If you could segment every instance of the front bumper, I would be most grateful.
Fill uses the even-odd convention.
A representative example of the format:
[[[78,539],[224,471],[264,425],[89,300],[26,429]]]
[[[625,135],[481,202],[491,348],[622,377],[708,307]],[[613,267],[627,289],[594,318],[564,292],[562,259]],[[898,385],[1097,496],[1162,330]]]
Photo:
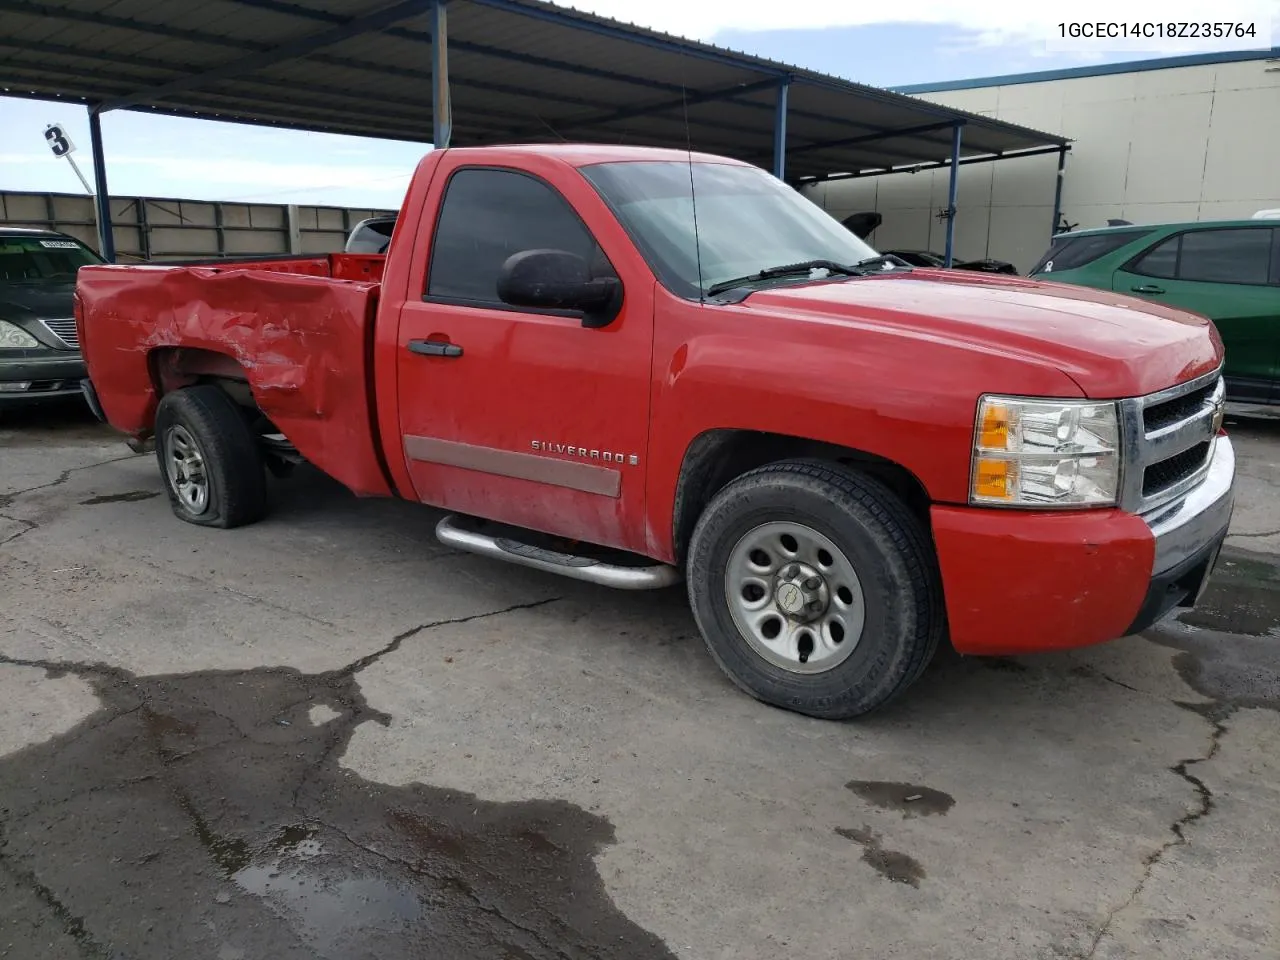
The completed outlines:
[[[1229,526],[1234,506],[1235,455],[1229,437],[1223,435],[1216,438],[1208,473],[1203,482],[1182,499],[1152,514],[1148,520],[1155,542],[1152,581],[1138,613],[1125,634],[1137,633],[1148,628],[1176,607],[1192,607],[1203,593]]]
[[[1229,438],[1218,436],[1205,480],[1182,497],[1145,517],[1116,509],[1045,513],[965,507],[933,506],[931,517],[942,577],[951,639],[956,649],[964,654],[1007,655],[1086,646],[1144,630],[1175,607],[1192,605],[1204,588],[1229,525],[1234,502],[1235,455]]]
[[[86,364],[80,355],[51,351],[47,353],[11,358],[0,358],[0,404],[80,394],[80,380],[86,376]]]

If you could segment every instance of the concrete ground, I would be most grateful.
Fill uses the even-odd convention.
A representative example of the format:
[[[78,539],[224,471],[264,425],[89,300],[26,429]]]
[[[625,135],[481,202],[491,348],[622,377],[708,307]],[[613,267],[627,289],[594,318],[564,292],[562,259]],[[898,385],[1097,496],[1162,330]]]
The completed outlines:
[[[1234,532],[1205,605],[1142,636],[1063,655],[967,661],[945,651],[910,695],[860,723],[823,723],[762,706],[736,691],[705,655],[681,593],[626,595],[447,551],[432,538],[433,512],[402,503],[359,501],[314,472],[273,484],[274,512],[264,524],[231,532],[193,528],[171,516],[153,458],[133,456],[107,431],[70,406],[0,418],[0,956],[29,960],[88,958],[251,960],[301,958],[806,958],[1269,958],[1280,955],[1280,422],[1234,422],[1242,472]]]

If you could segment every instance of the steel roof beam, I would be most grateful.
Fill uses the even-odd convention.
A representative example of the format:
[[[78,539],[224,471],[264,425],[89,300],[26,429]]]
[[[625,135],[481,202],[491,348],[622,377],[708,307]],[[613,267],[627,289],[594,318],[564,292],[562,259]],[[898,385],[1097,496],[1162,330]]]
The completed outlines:
[[[902,148],[877,148],[874,144],[885,139],[886,135],[879,134],[839,141],[833,146],[831,141],[788,149],[789,154],[815,153],[825,149],[836,150],[856,145],[862,148],[850,152],[854,154],[875,157],[879,156],[893,158],[904,161],[934,162],[944,155],[936,151],[922,152],[918,149]],[[752,159],[761,162],[766,161],[770,154],[762,151],[752,154]],[[943,126],[950,131],[954,123],[948,123]],[[950,151],[950,144],[947,143],[947,156]],[[929,145],[934,145],[936,141],[928,140]],[[890,132],[887,137],[893,137],[894,133]],[[822,162],[811,158],[811,162]]]
[[[632,43],[737,69],[766,75],[778,80],[788,79],[792,82],[846,94],[853,93],[885,103],[901,104],[901,95],[835,78],[802,71],[795,71],[748,55],[718,50],[708,46],[644,32],[640,29],[601,21],[583,13],[521,3],[517,0],[471,0],[476,4]],[[917,101],[915,105],[924,115],[949,118],[948,123],[969,119],[951,108],[926,101]],[[989,122],[996,126],[1019,129],[1013,125],[994,120]],[[773,105],[759,105],[772,112]],[[791,115],[800,116],[806,115],[792,110]],[[832,119],[823,115],[816,115],[822,119]]]
[[[741,70],[761,73],[779,80],[789,77],[791,71],[739,54],[717,50],[704,45],[683,41],[677,38],[652,34],[640,28],[605,22],[586,14],[544,6],[533,6],[510,0],[471,0],[476,4],[611,38],[639,44],[670,53],[694,58]]]
[[[954,121],[948,121],[895,129],[889,128],[880,133],[870,134],[811,143],[801,147],[792,148],[788,151],[793,154],[818,150],[839,148],[875,142],[898,137],[917,137],[921,134],[951,129],[954,125]],[[931,144],[936,141],[928,140]]]
[[[44,8],[25,0],[0,0],[0,12],[12,12],[128,30],[148,35],[259,52],[271,51],[271,44],[245,40],[235,40],[219,35],[155,24],[107,14],[63,8]],[[499,49],[465,41],[449,40],[451,48],[490,57],[617,82],[670,91],[681,91],[681,86]],[[454,76],[451,80],[452,85],[523,96],[603,110],[610,104],[579,97]],[[318,54],[309,58],[315,61],[358,71],[386,73],[426,81],[431,79],[430,71],[374,64],[330,54]],[[249,7],[283,12],[321,22],[343,24],[349,21],[341,16],[298,8],[265,0],[233,0]],[[401,39],[430,44],[431,34],[394,27],[383,32]],[[768,109],[766,105],[734,100],[733,95],[743,95],[758,86],[749,84],[725,97],[712,97],[745,106]],[[703,120],[701,125],[732,132],[753,133],[752,129],[735,124]],[[156,68],[176,71],[178,67],[168,64],[157,64]],[[66,49],[67,55],[85,56],[83,52]],[[316,91],[324,89],[309,84],[297,86]],[[349,92],[333,91],[334,95],[356,96]],[[772,81],[759,84],[761,89],[772,87]],[[285,87],[285,81],[271,81]]]
[[[639,106],[616,110],[609,113],[560,121],[558,125],[561,129],[580,129],[586,127],[596,126],[653,115],[704,103],[727,100],[767,89],[775,89],[778,81],[770,79],[750,84],[737,84],[717,90],[702,92],[690,91],[688,95]],[[756,132],[738,127],[733,127],[742,132]]]
[[[375,114],[359,110],[355,103],[340,105],[343,101],[360,101],[360,94],[349,90],[293,81],[244,77],[229,82],[288,91],[296,105],[334,114],[330,123],[337,124],[343,116],[359,115],[391,122],[423,122],[428,118],[429,103],[377,95],[384,106]],[[169,64],[135,56],[102,52],[81,52],[58,44],[10,40],[0,37],[0,49],[7,47],[37,53],[78,57],[126,66],[171,72],[177,69]],[[463,125],[486,127],[491,131],[490,141],[510,139],[535,139],[542,128],[529,129],[522,124],[529,115],[510,111],[466,107],[461,115],[479,122]],[[78,78],[77,70],[47,64],[41,66],[11,62],[0,66],[0,77],[6,73],[20,83],[34,83],[33,77],[45,73]],[[107,85],[95,80],[84,87],[95,92],[89,98],[119,96],[122,89],[129,89],[136,80],[118,79]],[[536,98],[538,93],[484,82],[452,79],[451,85],[465,89],[472,87]],[[225,87],[207,92],[209,96],[249,102],[250,96]],[[740,134],[754,131],[710,120],[699,125]],[[430,71],[411,71],[395,68],[389,72],[429,81]],[[557,118],[543,119],[543,127],[560,137],[560,122]],[[330,105],[307,98],[306,94],[331,96],[338,102]],[[410,115],[401,111],[387,110],[386,105],[421,109],[421,114]],[[314,123],[321,113],[314,113],[307,118]],[[738,153],[737,148],[729,148],[727,152]],[[420,142],[429,142],[425,135]]]
[[[679,92],[682,88],[681,84],[619,73],[614,71],[561,61],[536,55],[506,50],[475,42],[454,39],[449,42],[452,49],[529,65],[626,84],[671,92]],[[339,14],[305,8],[276,0],[229,0],[254,9],[276,12],[304,19],[333,24],[343,24],[349,19]],[[413,42],[431,44],[431,33],[400,27],[386,30],[387,35]]]
[[[968,113],[934,102],[917,98],[909,98],[920,112],[928,116],[948,118],[948,122],[965,122],[967,126],[980,123],[993,132],[1016,133],[1023,136],[1034,134],[1041,138],[1041,142],[1051,142],[1058,145],[1067,143],[1068,139],[1059,135],[1048,134],[986,116]],[[857,84],[837,78],[804,71],[796,74],[793,80],[820,89],[841,94],[856,94],[870,100],[895,106],[901,106],[900,98],[904,95],[892,91]]]
[[[207,71],[182,77],[156,87],[139,90],[133,94],[104,101],[99,107],[101,111],[154,102],[176,94],[205,87],[212,83],[237,77],[283,62],[306,57],[316,51],[362,34],[381,31],[395,24],[428,11],[431,7],[431,0],[400,0],[389,6],[321,32],[228,63]]]
[[[32,52],[81,58],[172,73],[179,69],[170,64],[132,55],[114,54],[102,51],[86,52],[47,42],[19,41],[0,37],[0,47]],[[340,100],[365,101],[361,94],[352,90],[272,78],[232,77],[229,82],[272,88],[303,94],[319,94]],[[424,120],[430,105],[428,100],[415,101],[378,93],[379,105],[399,106],[421,110]],[[471,109],[470,114],[514,123],[526,119],[526,114],[509,111]],[[46,70],[76,76],[74,68],[17,63],[0,64],[0,76],[7,69],[17,68],[32,71]],[[410,119],[408,114],[383,111],[380,115],[389,118]],[[302,105],[324,109],[326,105],[305,99],[295,101]],[[248,98],[223,88],[222,92],[212,91],[213,95]],[[352,105],[345,112],[369,115],[369,110]],[[119,78],[112,82],[131,85],[142,81]],[[518,88],[500,87],[498,92],[521,93]],[[421,79],[429,80],[430,73],[422,70]],[[477,88],[488,89],[491,85],[479,83]],[[344,112],[344,107],[334,106],[334,112]],[[92,86],[98,86],[101,82],[94,79]],[[456,85],[468,86],[465,80]]]
[[[264,52],[271,50],[270,45],[251,41],[237,41],[218,35],[154,24],[106,14],[60,8],[44,8],[24,0],[0,0],[0,11],[5,10],[137,31],[170,38]],[[454,39],[449,42],[452,49],[489,57],[626,84],[681,93],[685,89],[679,84],[639,77]],[[338,14],[305,8],[277,0],[232,0],[241,5],[337,26],[350,25],[351,19]],[[326,54],[310,57],[315,61],[367,72],[383,72],[429,80],[430,72],[374,64]],[[791,117],[821,121],[875,132],[875,136],[890,132],[888,128],[792,107],[788,112]],[[743,90],[717,100],[757,111],[774,113],[774,105],[737,98],[746,95]],[[528,94],[537,98],[604,109],[605,105],[562,94],[532,91]],[[394,27],[382,32],[407,41],[431,44],[430,32]],[[513,92],[511,86],[454,78],[453,83],[498,92]],[[740,126],[720,122],[700,121],[727,131],[756,132]],[[942,149],[949,147],[949,141],[928,140]],[[672,109],[683,102],[672,99]],[[772,83],[765,82],[761,88],[772,87]],[[949,127],[950,123],[942,123],[938,129]]]
[[[802,176],[797,178],[798,185],[804,186],[813,184],[897,173],[910,173],[951,167],[950,159],[934,162],[894,167],[870,168],[856,171],[842,172],[819,176]],[[1060,153],[1065,150],[1069,151],[1071,147],[1055,145],[1044,147],[964,158],[958,161],[958,166]]]
[[[268,50],[272,45],[250,41],[237,41],[220,35],[157,24],[153,24],[104,13],[49,6],[24,0],[0,0],[0,12],[15,13],[45,19],[56,19],[130,30],[155,36],[160,36],[197,43],[204,43],[230,47],[237,49]]]

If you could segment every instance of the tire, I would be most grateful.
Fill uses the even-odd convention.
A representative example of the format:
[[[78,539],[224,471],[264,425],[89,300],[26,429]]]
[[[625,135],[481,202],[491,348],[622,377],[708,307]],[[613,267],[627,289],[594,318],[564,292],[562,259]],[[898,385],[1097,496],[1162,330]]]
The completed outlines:
[[[266,513],[266,482],[260,449],[237,404],[217,386],[197,385],[165,394],[157,409],[155,453],[174,514],[186,522],[204,526],[231,528],[259,521]]]
[[[827,462],[785,461],[749,471],[718,492],[698,520],[689,545],[686,574],[693,613],[711,656],[736,685],[762,702],[824,719],[845,719],[865,714],[890,702],[918,678],[933,655],[946,626],[942,590],[930,540],[915,517],[889,488],[856,470]],[[772,620],[779,621],[777,636],[771,639]]]

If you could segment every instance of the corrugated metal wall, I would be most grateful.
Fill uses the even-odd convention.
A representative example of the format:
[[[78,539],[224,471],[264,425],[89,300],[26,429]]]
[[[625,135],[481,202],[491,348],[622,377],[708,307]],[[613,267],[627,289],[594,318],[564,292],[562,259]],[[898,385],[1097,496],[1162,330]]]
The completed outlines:
[[[118,258],[121,262],[209,257],[333,252],[341,250],[351,227],[362,219],[395,211],[147,198],[113,197],[111,201],[113,228]],[[50,228],[72,235],[97,250],[97,234],[92,197],[73,194],[0,192],[0,225]]]

